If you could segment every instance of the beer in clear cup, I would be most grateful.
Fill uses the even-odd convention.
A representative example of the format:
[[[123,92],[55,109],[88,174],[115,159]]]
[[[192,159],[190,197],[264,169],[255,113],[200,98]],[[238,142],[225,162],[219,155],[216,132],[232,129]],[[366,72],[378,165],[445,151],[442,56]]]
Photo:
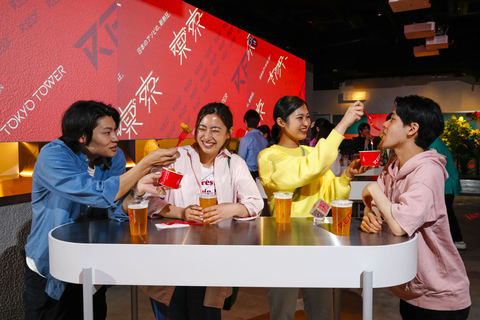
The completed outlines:
[[[133,200],[128,202],[128,211],[130,226],[130,232],[132,236],[136,236],[145,235],[147,226],[148,208],[148,200]]]
[[[275,205],[275,209],[276,223],[290,223],[291,210],[292,202],[292,192],[286,192],[280,191],[282,192],[274,192]]]
[[[208,192],[200,192],[199,194],[199,198],[200,206],[203,209],[213,206],[217,204],[217,194],[214,192],[206,193]],[[205,220],[211,217],[209,216],[204,216],[204,220]],[[211,223],[209,222],[205,222],[203,223],[207,225]]]
[[[349,235],[353,201],[347,200],[332,200],[331,203],[332,216],[333,232],[336,235],[344,236]]]

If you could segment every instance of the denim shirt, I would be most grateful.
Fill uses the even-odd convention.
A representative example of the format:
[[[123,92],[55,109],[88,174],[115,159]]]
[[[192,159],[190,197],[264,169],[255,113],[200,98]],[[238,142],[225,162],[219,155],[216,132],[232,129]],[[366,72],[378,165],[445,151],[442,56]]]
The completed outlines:
[[[244,159],[247,164],[249,171],[258,171],[258,164],[257,159],[259,152],[266,148],[268,142],[258,129],[254,129],[246,133],[243,138],[241,138],[239,147],[238,151],[238,155]]]
[[[86,211],[87,206],[107,209],[109,218],[121,221],[129,219],[123,211],[121,206],[123,198],[114,201],[119,188],[119,176],[125,172],[126,161],[122,150],[118,147],[116,154],[111,160],[110,168],[105,163],[95,167],[94,177],[89,176],[88,170],[89,159],[82,153],[76,154],[62,141],[57,139],[42,148],[35,165],[33,176],[32,191],[32,209],[33,213],[31,231],[25,247],[27,257],[33,259],[38,270],[47,280],[46,291],[49,296],[58,300],[64,291],[66,284],[51,276],[49,268],[49,258],[48,235],[51,230],[61,225],[72,222],[78,218],[82,212]]]

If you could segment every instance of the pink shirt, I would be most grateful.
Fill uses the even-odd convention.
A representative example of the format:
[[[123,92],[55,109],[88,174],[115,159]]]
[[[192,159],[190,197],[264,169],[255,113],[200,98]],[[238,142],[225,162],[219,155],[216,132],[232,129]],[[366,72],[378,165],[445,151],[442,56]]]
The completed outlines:
[[[214,165],[214,179],[218,203],[242,203],[246,208],[250,216],[257,216],[259,212],[263,209],[264,203],[256,184],[252,177],[244,160],[237,155],[230,153],[227,149],[222,149],[216,157]],[[180,156],[171,167],[184,175],[179,189],[174,189],[168,190],[165,197],[153,197],[149,198],[149,214],[151,217],[159,212],[168,204],[184,208],[193,204],[199,205],[199,200],[198,195],[201,189],[201,165],[196,143],[195,145],[177,148]],[[230,156],[230,166],[227,160]]]
[[[410,236],[416,233],[418,237],[417,275],[414,279],[405,284],[390,288],[396,296],[412,305],[427,309],[440,311],[449,310],[453,311],[464,309],[471,305],[469,290],[469,282],[463,262],[451,238],[444,199],[444,182],[447,176],[445,168],[445,158],[432,149],[411,157],[400,170],[397,160],[384,170],[378,179],[379,185],[392,203],[391,211],[394,218],[402,228]]]
[[[222,149],[216,157],[214,165],[214,179],[218,203],[242,203],[247,209],[250,216],[257,216],[259,212],[263,209],[264,202],[244,160],[237,155],[230,153],[227,149]],[[149,216],[155,216],[168,204],[180,207],[186,207],[192,204],[199,204],[198,194],[201,189],[201,164],[198,152],[198,147],[195,143],[193,146],[180,147],[178,150],[180,156],[172,166],[176,171],[181,172],[184,176],[181,183],[181,188],[174,190],[168,190],[165,197],[149,197]],[[209,307],[222,308],[225,300],[232,292],[231,288],[221,287],[208,287],[205,296],[204,305]],[[145,291],[150,297],[167,305],[169,305],[175,287],[147,286],[142,286],[141,289]],[[230,166],[227,160],[230,156]],[[243,218],[236,218],[240,220]]]

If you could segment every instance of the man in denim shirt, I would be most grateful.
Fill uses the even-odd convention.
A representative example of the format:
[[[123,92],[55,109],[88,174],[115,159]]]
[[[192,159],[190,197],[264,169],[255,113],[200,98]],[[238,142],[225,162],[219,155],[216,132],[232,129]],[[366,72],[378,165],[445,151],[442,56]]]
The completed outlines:
[[[158,173],[146,174],[155,166],[166,166],[175,161],[176,149],[158,149],[144,158],[133,168],[125,172],[126,161],[123,152],[118,146],[117,130],[120,120],[119,112],[109,105],[94,101],[77,101],[69,107],[62,118],[62,136],[43,147],[39,155],[34,169],[32,189],[32,209],[33,213],[31,231],[25,247],[26,254],[25,293],[26,319],[83,319],[82,285],[61,282],[50,274],[49,265],[48,233],[55,227],[75,221],[93,208],[100,208],[108,211],[108,217],[119,221],[128,220],[126,205],[122,205],[124,198],[133,198],[129,191],[135,196],[147,192],[162,193],[161,188],[153,185],[153,181],[158,179]],[[94,294],[94,319],[106,319],[105,286]]]
[[[246,126],[247,132],[243,138],[241,138],[238,151],[238,155],[244,159],[254,180],[259,176],[258,171],[258,163],[257,158],[260,151],[267,147],[268,142],[261,132],[256,129],[260,121],[260,116],[255,110],[251,109],[245,113],[244,118],[244,122]]]

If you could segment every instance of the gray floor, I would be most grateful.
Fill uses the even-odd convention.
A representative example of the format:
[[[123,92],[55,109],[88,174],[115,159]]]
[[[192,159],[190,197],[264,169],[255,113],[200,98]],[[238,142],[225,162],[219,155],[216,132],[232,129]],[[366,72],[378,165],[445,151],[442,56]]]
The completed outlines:
[[[468,249],[460,252],[465,264],[470,281],[472,304],[469,319],[480,319],[480,195],[475,195],[480,189],[476,184],[469,183],[468,195],[462,194],[455,199],[454,208]],[[238,320],[245,319],[256,320],[269,319],[268,312],[268,304],[265,288],[242,288],[240,292],[236,303],[230,311],[222,311],[223,320]],[[122,286],[115,286],[108,290],[107,297],[109,310],[107,319],[130,319],[130,287]],[[398,299],[392,295],[388,289],[374,289],[374,319],[394,320],[401,319],[398,312]],[[342,297],[342,320],[361,319],[361,297],[358,290],[344,290]],[[139,289],[138,296],[138,318],[142,320],[154,320],[147,296]],[[296,319],[305,319],[302,309],[301,300],[298,301]]]

